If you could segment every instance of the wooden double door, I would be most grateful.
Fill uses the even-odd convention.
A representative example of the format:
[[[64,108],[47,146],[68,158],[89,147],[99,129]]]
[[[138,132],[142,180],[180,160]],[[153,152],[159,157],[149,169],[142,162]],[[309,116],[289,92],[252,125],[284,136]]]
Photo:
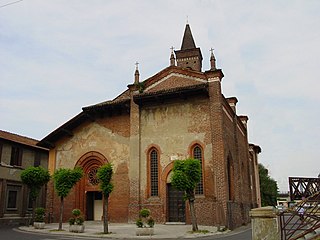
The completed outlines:
[[[184,192],[176,189],[170,184],[172,183],[168,183],[167,186],[168,207],[168,222],[185,222],[186,220],[186,210],[184,198]]]

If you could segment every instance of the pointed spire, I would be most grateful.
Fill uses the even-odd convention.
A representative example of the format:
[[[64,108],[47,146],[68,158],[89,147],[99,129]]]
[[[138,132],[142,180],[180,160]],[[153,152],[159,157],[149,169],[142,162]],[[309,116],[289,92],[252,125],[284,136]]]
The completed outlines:
[[[193,49],[197,47],[196,46],[191,32],[191,29],[188,23],[186,25],[184,34],[181,47],[181,50]]]
[[[182,45],[180,50],[175,50],[176,62],[178,67],[180,67],[190,69],[201,72],[202,64],[202,56],[200,48],[196,48],[195,42],[193,38],[189,24],[186,24],[185,30],[182,42]]]
[[[170,66],[175,66],[175,60],[174,51],[174,47],[173,46],[169,49],[171,49],[170,64]]]
[[[212,47],[210,50],[211,54],[210,61],[211,66],[210,70],[216,70],[216,60],[213,52],[214,50]]]
[[[135,79],[134,84],[138,84],[139,83],[139,79],[140,73],[139,74],[138,64],[140,63],[136,62],[135,64],[136,66],[135,72],[134,76],[135,74]]]

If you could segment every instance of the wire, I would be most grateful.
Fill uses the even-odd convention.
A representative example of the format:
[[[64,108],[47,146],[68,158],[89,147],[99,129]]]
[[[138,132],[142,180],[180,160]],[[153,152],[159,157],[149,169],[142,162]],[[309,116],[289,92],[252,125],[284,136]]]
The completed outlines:
[[[3,5],[1,5],[0,8],[10,5],[23,1],[24,0],[21,0],[13,2]]]

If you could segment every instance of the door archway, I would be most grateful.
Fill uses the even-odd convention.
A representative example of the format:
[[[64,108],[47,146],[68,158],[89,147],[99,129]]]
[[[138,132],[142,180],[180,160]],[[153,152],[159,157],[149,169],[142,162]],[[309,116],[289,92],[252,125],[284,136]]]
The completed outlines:
[[[86,220],[101,220],[101,212],[100,207],[101,209],[102,203],[101,192],[99,188],[99,182],[96,176],[97,171],[99,167],[107,163],[108,162],[105,156],[97,151],[92,151],[85,154],[77,161],[76,166],[83,168],[84,175],[81,180],[77,184],[75,190],[75,208],[79,209],[83,212],[86,217]]]
[[[166,186],[166,217],[166,221],[169,222],[186,222],[186,207],[185,202],[183,196],[184,196],[184,192],[176,189],[171,185],[171,178],[173,166],[173,162],[172,162],[168,165],[167,165],[163,172],[162,177],[163,185]]]

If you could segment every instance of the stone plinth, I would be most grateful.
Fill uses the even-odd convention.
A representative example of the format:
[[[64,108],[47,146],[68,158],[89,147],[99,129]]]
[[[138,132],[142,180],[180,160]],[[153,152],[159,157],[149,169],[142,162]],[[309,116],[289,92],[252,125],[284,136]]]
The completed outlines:
[[[85,227],[84,225],[80,225],[74,224],[76,225],[70,225],[69,227],[69,231],[72,232],[79,233],[83,233],[85,228]]]
[[[270,206],[266,207],[251,209],[250,214],[252,225],[252,240],[259,240],[263,239],[268,240],[278,240],[280,239],[280,235],[278,229],[277,217],[275,212],[275,208]]]
[[[144,227],[142,228],[136,228],[136,235],[139,236],[150,236],[154,234],[154,228]]]
[[[45,227],[45,223],[43,222],[34,222],[33,225],[35,229],[44,229]]]

